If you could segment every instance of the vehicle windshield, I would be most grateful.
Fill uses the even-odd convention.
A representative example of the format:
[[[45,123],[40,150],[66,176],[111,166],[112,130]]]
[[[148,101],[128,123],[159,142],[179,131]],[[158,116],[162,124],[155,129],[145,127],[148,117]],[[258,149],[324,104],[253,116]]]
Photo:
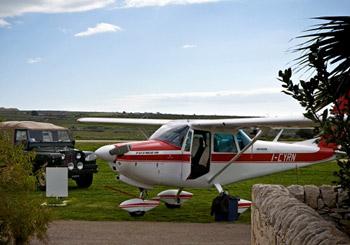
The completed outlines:
[[[67,130],[29,130],[29,142],[72,142],[72,140]]]
[[[182,147],[183,142],[186,135],[189,129],[190,128],[186,125],[176,125],[178,126],[170,125],[164,125],[156,131],[150,138],[152,140],[160,140],[179,147]]]

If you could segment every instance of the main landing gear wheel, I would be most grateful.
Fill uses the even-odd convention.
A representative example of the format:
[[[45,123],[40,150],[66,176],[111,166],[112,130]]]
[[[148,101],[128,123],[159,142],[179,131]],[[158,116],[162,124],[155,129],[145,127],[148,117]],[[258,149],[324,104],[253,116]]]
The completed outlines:
[[[173,204],[165,203],[165,206],[170,209],[174,209],[182,207],[181,206],[181,204]]]
[[[140,217],[144,216],[145,212],[146,211],[136,211],[132,212],[129,212],[129,215],[132,217]]]

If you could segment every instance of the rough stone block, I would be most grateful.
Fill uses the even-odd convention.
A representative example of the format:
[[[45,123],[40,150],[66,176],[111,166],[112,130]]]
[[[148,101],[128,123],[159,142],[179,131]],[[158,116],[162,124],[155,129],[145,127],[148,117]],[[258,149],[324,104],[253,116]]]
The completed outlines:
[[[335,207],[336,205],[337,192],[335,191],[333,186],[327,185],[323,185],[319,188],[320,190],[321,196],[323,200],[325,205],[331,208]]]
[[[349,198],[348,192],[345,191],[341,189],[338,189],[338,202],[337,200],[338,205],[340,205]]]
[[[286,187],[274,185],[257,185],[253,187],[253,202],[256,204],[252,210],[252,244],[308,244],[312,245],[321,244],[350,244],[349,237],[338,230],[330,223],[326,221],[312,208],[299,201],[290,194]],[[309,186],[304,190],[308,193],[307,197],[316,203],[316,209],[321,199],[319,189],[315,186]]]
[[[318,187],[314,185],[306,185],[304,186],[305,194],[305,203],[314,209],[317,209],[317,201],[320,195],[320,191]]]
[[[302,202],[305,202],[304,187],[299,185],[290,185],[292,186],[288,186],[287,188],[292,195],[297,199]]]
[[[317,209],[320,210],[323,208],[324,208],[325,204],[323,199],[322,198],[318,198],[318,200]]]

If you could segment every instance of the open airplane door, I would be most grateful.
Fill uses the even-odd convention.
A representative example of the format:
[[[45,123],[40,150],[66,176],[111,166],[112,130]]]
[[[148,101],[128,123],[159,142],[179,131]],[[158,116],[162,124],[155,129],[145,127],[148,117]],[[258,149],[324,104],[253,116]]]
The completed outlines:
[[[182,180],[187,180],[191,173],[191,153],[193,137],[193,131],[194,130],[190,129],[187,134],[183,148],[183,150],[182,155],[183,153],[182,171],[181,176]]]

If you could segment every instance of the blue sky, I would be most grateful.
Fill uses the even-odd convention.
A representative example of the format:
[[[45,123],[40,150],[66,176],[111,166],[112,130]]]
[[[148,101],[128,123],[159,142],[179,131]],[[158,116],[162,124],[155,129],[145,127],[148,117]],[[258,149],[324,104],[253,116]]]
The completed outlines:
[[[295,55],[286,51],[298,43],[294,38],[310,26],[320,22],[309,19],[316,16],[335,15],[350,15],[350,1],[346,0],[249,0],[73,0],[67,1],[49,0],[0,0],[0,107],[16,107],[20,109],[107,111],[158,112],[169,113],[239,115],[290,115],[299,114],[303,111],[295,101],[282,93],[277,77],[278,70],[289,67]]]

